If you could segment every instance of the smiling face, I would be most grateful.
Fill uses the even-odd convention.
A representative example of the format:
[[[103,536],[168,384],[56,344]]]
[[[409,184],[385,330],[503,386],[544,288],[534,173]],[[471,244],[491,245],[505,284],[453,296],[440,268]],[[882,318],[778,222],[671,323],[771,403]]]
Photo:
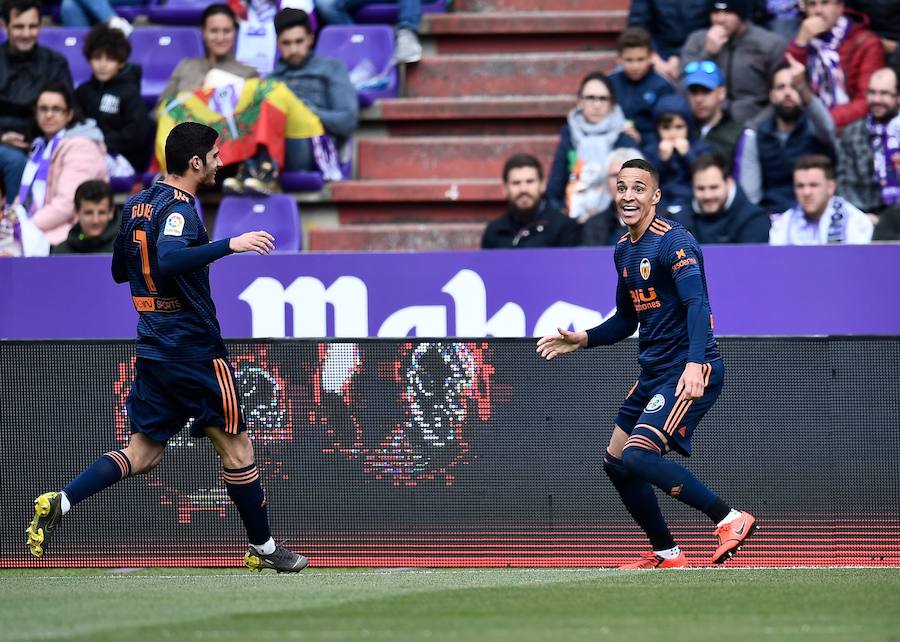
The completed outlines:
[[[77,217],[83,233],[84,237],[89,239],[100,237],[107,228],[113,217],[114,213],[113,204],[107,199],[103,199],[99,201],[94,201],[86,200],[82,201],[77,213]]]
[[[891,68],[885,68],[877,71],[871,76],[867,90],[866,99],[868,109],[873,118],[879,121],[885,121],[894,117],[897,113],[900,102],[898,95],[897,78],[896,73]]]
[[[696,172],[693,177],[693,194],[699,205],[702,214],[709,215],[715,215],[723,210],[728,198],[732,184],[732,179],[724,177],[720,168],[713,166]]]
[[[619,215],[625,224],[630,228],[639,228],[655,216],[655,208],[661,197],[661,193],[652,176],[649,172],[636,168],[628,167],[620,170],[617,179],[615,201]]]
[[[38,36],[40,32],[40,15],[37,9],[30,9],[21,13],[15,10],[11,11],[9,22],[6,26],[8,40],[11,50],[18,53],[27,53],[33,49],[37,41]]]
[[[228,57],[233,51],[236,33],[234,22],[229,16],[222,14],[214,14],[208,17],[202,28],[202,36],[208,56],[214,59],[220,59]]]

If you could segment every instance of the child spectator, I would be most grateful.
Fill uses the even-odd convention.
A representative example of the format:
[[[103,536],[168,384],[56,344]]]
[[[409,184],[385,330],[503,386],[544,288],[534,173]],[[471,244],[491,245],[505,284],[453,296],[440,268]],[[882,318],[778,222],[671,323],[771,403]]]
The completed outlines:
[[[656,136],[656,130],[653,119],[653,109],[658,99],[674,92],[673,87],[665,78],[653,70],[651,35],[642,27],[631,27],[623,31],[617,43],[617,49],[619,68],[609,76],[617,100],[628,122],[625,132],[641,144],[649,144]]]
[[[657,128],[658,142],[644,147],[644,153],[648,161],[655,165],[659,172],[662,197],[658,210],[673,215],[691,207],[692,196],[692,176],[691,167],[696,157],[705,152],[712,152],[712,148],[705,141],[698,139],[689,105],[685,98],[679,94],[669,94],[658,101],[654,110],[654,119]]]
[[[606,172],[606,156],[614,149],[624,147],[638,147],[637,142],[625,133],[625,116],[617,104],[613,88],[605,73],[595,72],[585,77],[580,84],[576,106],[568,113],[567,124],[563,126],[547,184],[547,199],[554,208],[568,211],[569,215],[581,221],[605,209],[609,202],[603,202],[603,188]]]
[[[114,241],[118,232],[118,225],[114,224],[116,216],[112,190],[106,181],[91,180],[83,183],[76,189],[74,196],[77,224],[70,230],[66,240],[51,249],[51,254],[67,254],[112,253]]]
[[[91,30],[85,41],[83,52],[92,67],[92,78],[76,88],[76,97],[86,117],[94,119],[103,133],[107,150],[107,163],[110,176],[130,176],[146,169],[149,159],[149,143],[150,121],[140,91],[141,71],[138,66],[128,63],[131,47],[123,32],[100,22]]]

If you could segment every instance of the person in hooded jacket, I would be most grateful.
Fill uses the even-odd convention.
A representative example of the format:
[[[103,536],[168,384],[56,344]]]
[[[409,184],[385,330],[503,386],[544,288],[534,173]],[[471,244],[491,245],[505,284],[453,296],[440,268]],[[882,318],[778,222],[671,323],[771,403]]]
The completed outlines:
[[[109,158],[111,175],[126,176],[145,171],[149,162],[151,122],[141,95],[141,70],[138,65],[127,63],[131,53],[131,45],[121,31],[101,22],[91,30],[85,40],[83,51],[92,68],[92,78],[76,88],[76,97],[85,117],[94,119],[103,133]],[[119,160],[120,155],[127,162],[127,166]]]
[[[83,118],[69,86],[63,83],[52,83],[45,86],[38,95],[35,110],[39,135],[35,139],[22,179],[17,199],[29,219],[43,234],[50,245],[56,245],[64,241],[76,222],[74,195],[77,187],[87,180],[108,180],[105,145],[102,133],[93,120]]]
[[[739,185],[729,174],[727,161],[719,155],[706,153],[697,157],[691,167],[693,191],[692,207],[672,216],[673,220],[682,224],[701,244],[722,243],[768,243],[770,220],[764,210],[750,202]]]
[[[71,229],[66,240],[50,249],[52,255],[67,254],[112,253],[114,242],[119,230],[111,186],[104,181],[92,180],[81,184],[77,189],[74,196],[77,222]]]
[[[663,197],[656,209],[670,217],[691,207],[692,196],[691,181],[691,165],[700,154],[714,151],[712,147],[699,137],[687,99],[680,94],[671,94],[661,98],[657,103],[653,113],[659,139],[645,146],[643,150],[646,159],[656,167],[660,176],[660,187]]]

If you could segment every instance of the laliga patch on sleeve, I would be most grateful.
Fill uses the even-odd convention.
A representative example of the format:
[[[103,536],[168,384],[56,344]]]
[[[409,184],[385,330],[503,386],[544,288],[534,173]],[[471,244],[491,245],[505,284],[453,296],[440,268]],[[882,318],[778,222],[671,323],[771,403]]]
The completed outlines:
[[[163,234],[171,236],[182,236],[185,220],[183,216],[177,212],[169,215],[166,221]]]

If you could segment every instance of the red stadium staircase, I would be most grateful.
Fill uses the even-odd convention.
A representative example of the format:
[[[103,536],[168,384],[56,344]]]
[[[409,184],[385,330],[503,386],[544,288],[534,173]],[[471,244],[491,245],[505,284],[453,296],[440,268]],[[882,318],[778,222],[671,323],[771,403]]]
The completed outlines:
[[[504,201],[500,175],[505,158],[516,152],[533,153],[549,168],[564,118],[573,103],[578,83],[585,74],[598,70],[609,71],[614,65],[614,42],[626,23],[628,0],[456,0],[454,12],[424,17],[421,36],[427,53],[420,62],[406,67],[403,98],[383,100],[363,112],[357,137],[355,180],[332,184],[323,194],[301,204],[309,229],[309,250],[425,250],[478,248],[484,224],[504,212]]]

